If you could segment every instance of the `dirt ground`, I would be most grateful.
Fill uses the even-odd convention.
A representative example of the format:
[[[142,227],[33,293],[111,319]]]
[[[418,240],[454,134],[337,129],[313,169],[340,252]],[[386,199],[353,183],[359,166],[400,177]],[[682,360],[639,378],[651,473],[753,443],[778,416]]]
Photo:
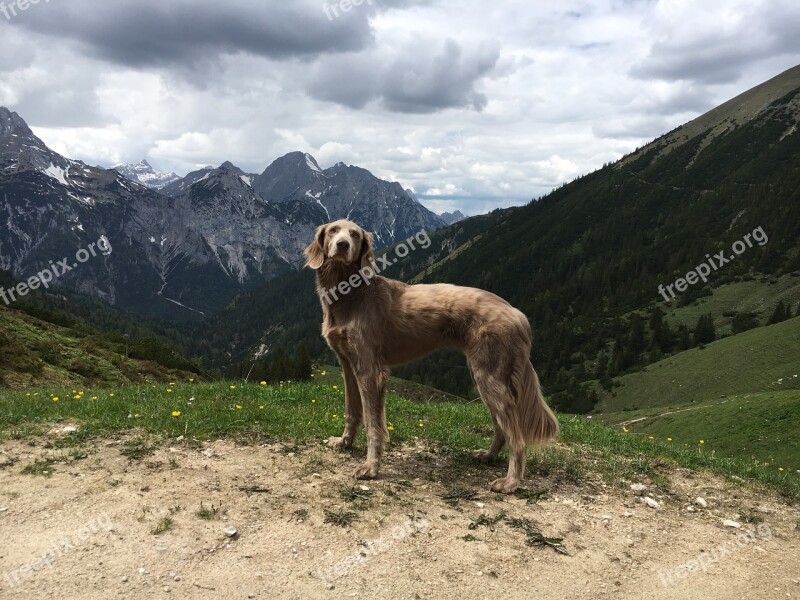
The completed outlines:
[[[529,488],[547,487],[551,496],[530,504],[522,498],[497,496],[488,491],[488,481],[503,474],[503,465],[454,465],[451,459],[413,447],[388,453],[382,480],[365,483],[349,479],[361,457],[314,446],[288,448],[282,444],[243,447],[224,440],[198,447],[163,447],[139,461],[122,456],[125,438],[91,443],[77,461],[55,464],[50,478],[20,473],[44,451],[19,442],[0,443],[0,519],[0,597],[5,598],[298,598],[571,598],[796,598],[800,596],[800,510],[717,479],[676,471],[669,494],[647,490],[660,506],[650,509],[633,490],[606,487],[598,478],[576,484],[555,480],[525,480]],[[482,514],[492,518],[505,510],[509,518],[526,518],[545,536],[562,538],[567,556],[548,546],[527,546],[525,533],[506,520],[469,527]],[[327,510],[353,512],[357,520],[346,526],[324,522]],[[444,499],[455,487],[478,492],[474,498]],[[213,513],[208,521],[197,516],[201,505]],[[342,498],[342,486],[353,486],[350,500]],[[708,505],[687,509],[699,495]],[[722,524],[725,518],[739,521],[739,530]],[[754,524],[745,523],[739,511],[750,514]],[[159,523],[168,530],[154,534]]]

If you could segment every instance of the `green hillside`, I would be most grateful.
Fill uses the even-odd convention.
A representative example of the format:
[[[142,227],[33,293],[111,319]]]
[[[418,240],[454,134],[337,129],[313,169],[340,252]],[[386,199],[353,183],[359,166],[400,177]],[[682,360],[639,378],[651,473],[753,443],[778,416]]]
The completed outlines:
[[[611,392],[602,393],[595,411],[606,413],[707,401],[725,395],[774,391],[789,389],[800,389],[800,318],[796,317],[780,323],[755,329],[716,341],[702,348],[694,348],[648,366],[641,371],[621,377]]]
[[[750,460],[769,468],[795,473],[800,472],[800,389],[744,394],[695,403],[625,412],[596,415],[594,419],[633,435],[639,435],[665,443],[684,444],[716,453],[720,456]],[[792,383],[798,386],[796,378]]]
[[[20,311],[2,307],[0,311],[0,387],[25,388],[36,386],[107,386],[168,380],[172,378],[189,376],[188,371],[174,368],[178,365],[186,365],[184,369],[193,367],[183,359],[168,356],[170,352],[159,343],[136,343],[130,350],[128,359],[125,355],[125,343],[113,342],[103,333],[88,327],[67,327],[48,322]],[[142,359],[131,358],[135,354],[141,355]]]
[[[698,298],[689,304],[678,306],[676,302],[669,303],[663,302],[658,305],[665,311],[665,320],[673,327],[683,325],[692,329],[702,315],[709,314],[713,317],[718,336],[729,335],[734,314],[750,313],[754,315],[758,323],[762,325],[768,322],[778,303],[782,302],[795,316],[800,308],[800,273],[794,273],[781,277],[755,277],[740,281],[724,284],[709,290],[710,295]]]

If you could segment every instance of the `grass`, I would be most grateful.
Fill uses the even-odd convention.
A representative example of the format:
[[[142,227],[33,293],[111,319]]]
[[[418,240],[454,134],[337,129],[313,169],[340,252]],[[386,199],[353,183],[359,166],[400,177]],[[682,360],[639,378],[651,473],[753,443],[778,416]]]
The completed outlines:
[[[113,389],[81,390],[61,389],[7,391],[0,394],[0,439],[34,437],[52,428],[53,423],[74,423],[79,427],[76,435],[85,440],[131,435],[121,451],[134,460],[148,455],[158,439],[168,438],[173,445],[179,437],[184,443],[198,446],[207,440],[225,437],[246,444],[273,440],[292,446],[309,443],[319,444],[324,438],[340,434],[343,426],[343,384],[322,382],[262,386],[225,383],[191,383],[187,381],[166,385],[139,385]],[[597,473],[611,484],[621,486],[625,482],[648,478],[664,489],[669,485],[668,471],[675,466],[710,471],[732,478],[740,478],[772,487],[789,499],[800,499],[800,477],[792,471],[781,472],[750,461],[727,458],[694,443],[669,442],[607,428],[579,416],[560,415],[563,443],[529,455],[528,463],[530,476],[541,475],[581,485],[588,475]],[[389,393],[387,412],[393,446],[420,443],[445,456],[456,466],[472,463],[468,450],[487,447],[490,441],[489,414],[481,402],[445,402],[415,403]],[[455,490],[451,495],[454,502],[468,498],[474,490]],[[363,430],[356,443],[359,450],[365,446]],[[702,435],[711,438],[715,430],[713,425]]]
[[[47,322],[17,310],[0,306],[0,384],[13,388],[19,388],[35,384],[72,386],[85,385],[120,385],[151,380],[164,380],[178,372],[164,367],[154,362],[125,358],[125,345],[111,342],[98,335],[93,335],[78,328],[64,327]]]
[[[711,296],[702,297],[687,306],[677,307],[675,302],[658,304],[666,313],[666,319],[670,326],[686,325],[691,331],[695,326],[699,317],[705,314],[711,314],[714,318],[717,335],[730,335],[732,318],[724,316],[724,312],[755,313],[760,323],[766,323],[780,300],[791,309],[793,315],[800,300],[800,276],[786,275],[776,279],[764,277],[756,279],[725,284],[714,288]]]
[[[205,507],[201,501],[200,509],[195,513],[197,517],[203,520],[212,520],[219,519],[223,515],[227,513],[227,511],[222,511],[220,507],[216,507],[212,504],[210,508]]]
[[[53,470],[53,465],[56,461],[53,459],[49,458],[44,460],[37,459],[32,463],[26,466],[22,469],[22,473],[27,475],[40,476],[48,478],[52,476]]]
[[[174,522],[171,516],[164,516],[156,525],[154,529],[150,532],[154,535],[159,535],[168,531],[172,529]]]
[[[697,447],[720,456],[750,460],[761,464],[766,468],[796,471],[800,468],[800,390],[782,391],[746,394],[675,406],[597,415],[593,417],[596,421],[627,431],[631,434],[666,441],[671,438],[673,443]]]
[[[603,393],[595,410],[601,414],[706,401],[725,395],[766,392],[787,389],[800,389],[800,353],[797,348],[800,337],[800,316],[766,327],[762,327],[716,341],[702,349],[696,348],[678,354],[648,366],[643,370],[620,378],[612,393]]]
[[[324,512],[325,516],[324,523],[330,523],[342,527],[346,527],[350,525],[358,519],[358,514],[353,511],[341,510],[337,511],[325,509]]]

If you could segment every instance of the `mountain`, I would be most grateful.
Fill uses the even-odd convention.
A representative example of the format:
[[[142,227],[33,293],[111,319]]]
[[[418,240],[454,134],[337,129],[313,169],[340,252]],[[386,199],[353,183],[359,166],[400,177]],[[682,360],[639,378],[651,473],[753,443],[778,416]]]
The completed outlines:
[[[452,212],[444,212],[439,215],[446,225],[450,225],[460,221],[466,218],[459,210]]]
[[[146,159],[134,164],[119,164],[111,167],[132,181],[142,184],[153,189],[159,190],[176,180],[181,178],[173,172],[167,173],[156,172]]]
[[[16,113],[0,107],[0,267],[22,280],[64,257],[74,257],[78,249],[85,249],[102,238],[114,249],[111,253],[77,264],[56,283],[96,296],[115,306],[143,314],[176,319],[196,318],[219,310],[234,294],[261,284],[280,274],[299,269],[303,263],[302,251],[318,225],[348,213],[374,232],[378,246],[396,242],[425,228],[431,230],[443,225],[437,216],[406,196],[399,184],[381,181],[362,169],[344,166],[321,171],[312,157],[296,152],[276,160],[262,175],[248,174],[229,162],[199,170],[164,185],[159,191],[133,180],[114,169],[102,169],[67,159],[49,149]],[[300,191],[293,182],[313,183],[314,173],[323,184]],[[144,161],[132,173],[152,171]],[[265,198],[257,190],[270,190]],[[304,159],[298,169],[297,157]]]
[[[264,172],[253,180],[253,188],[265,200],[279,204],[315,204],[324,212],[325,220],[330,221],[344,218],[352,220],[373,233],[378,247],[390,245],[414,235],[420,231],[431,231],[445,225],[444,221],[409,195],[399,183],[383,181],[365,169],[339,163],[325,170],[321,169],[314,158],[307,153],[293,152],[276,160],[266,168]]]

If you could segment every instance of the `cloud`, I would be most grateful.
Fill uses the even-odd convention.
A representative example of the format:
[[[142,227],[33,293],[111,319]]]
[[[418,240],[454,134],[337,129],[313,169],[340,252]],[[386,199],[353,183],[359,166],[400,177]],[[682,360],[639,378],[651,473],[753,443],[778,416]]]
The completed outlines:
[[[480,79],[490,74],[499,59],[499,46],[495,43],[485,43],[468,50],[451,37],[442,41],[418,38],[407,41],[401,48],[380,49],[370,54],[350,54],[330,57],[319,62],[308,78],[308,89],[313,97],[342,104],[354,109],[362,108],[371,101],[380,101],[388,110],[404,113],[427,113],[449,108],[467,108],[480,111],[486,107],[488,97],[475,89]]]
[[[190,0],[116,0],[112,2],[97,2],[93,0],[70,0],[31,7],[10,21],[14,25],[48,37],[78,43],[90,55],[128,67],[175,66],[194,69],[215,61],[222,54],[247,53],[271,58],[310,57],[326,52],[354,51],[369,45],[373,39],[368,19],[373,11],[371,4],[365,4],[331,19],[324,13],[320,0],[300,0],[266,3],[256,0],[232,0],[224,2],[198,2]]]
[[[734,2],[716,0],[700,3],[678,0],[670,2],[660,2],[650,21],[649,27],[661,33],[644,59],[632,67],[631,74],[635,77],[646,79],[683,80],[712,84],[730,83],[739,79],[748,65],[776,54],[800,52],[800,7],[796,2],[783,0],[754,2],[750,0]]]
[[[416,190],[428,207],[475,214],[495,207],[521,204],[621,156],[800,61],[800,4],[787,0],[660,0],[568,0],[557,4],[514,0],[456,3],[451,0],[372,0],[328,20],[322,5],[336,0],[198,0],[90,2],[86,0],[55,0],[34,5],[10,21],[0,15],[0,103],[18,111],[46,143],[67,156],[102,166],[148,158],[156,169],[181,173],[229,160],[249,172],[260,172],[277,156],[296,149],[312,153],[324,169],[342,160]]]

